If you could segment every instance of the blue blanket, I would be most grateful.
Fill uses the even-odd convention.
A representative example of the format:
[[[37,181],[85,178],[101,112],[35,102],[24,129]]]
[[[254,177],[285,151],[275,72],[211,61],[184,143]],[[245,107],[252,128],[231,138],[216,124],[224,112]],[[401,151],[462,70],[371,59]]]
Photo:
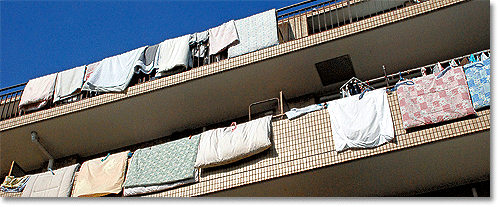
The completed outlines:
[[[483,107],[490,106],[490,58],[479,62],[470,63],[464,66],[464,71],[467,79],[467,83],[469,87],[469,90],[471,97],[474,109],[479,109]]]

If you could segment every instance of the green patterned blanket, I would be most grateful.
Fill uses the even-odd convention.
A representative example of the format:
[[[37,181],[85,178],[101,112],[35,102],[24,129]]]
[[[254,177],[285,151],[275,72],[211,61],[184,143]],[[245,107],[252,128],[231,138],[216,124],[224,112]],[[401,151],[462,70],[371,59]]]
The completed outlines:
[[[162,144],[138,150],[134,153],[127,171],[124,187],[131,187],[159,185],[176,182],[182,180],[194,178],[194,162],[195,164],[200,139],[200,135],[195,135],[190,138],[188,137]]]

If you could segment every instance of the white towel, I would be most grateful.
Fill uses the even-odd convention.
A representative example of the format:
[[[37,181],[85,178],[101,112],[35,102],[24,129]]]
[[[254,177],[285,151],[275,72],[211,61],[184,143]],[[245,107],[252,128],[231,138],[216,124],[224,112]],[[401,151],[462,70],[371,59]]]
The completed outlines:
[[[154,68],[157,68],[157,73],[163,73],[173,69],[177,67],[182,67],[187,68],[189,64],[191,53],[189,46],[190,35],[185,35],[183,36],[166,40],[159,44],[158,50],[156,54],[155,64]]]
[[[342,151],[351,148],[370,148],[379,146],[393,139],[394,137],[394,129],[386,93],[385,88],[366,92],[361,100],[358,95],[344,98],[328,102],[328,112],[329,112],[335,148],[336,151]]]
[[[239,40],[235,25],[234,20],[230,20],[230,21],[223,24],[217,27],[209,29],[209,55],[217,54],[218,53],[222,51],[231,45],[239,43]]]
[[[106,58],[101,61],[96,67],[94,71],[83,85],[82,90],[104,92],[119,92],[125,90],[129,83],[133,75],[135,66],[137,65],[141,54],[145,50],[146,46],[140,48],[118,55],[111,57]]]
[[[237,124],[235,128],[230,127],[226,128],[219,128],[203,132],[201,135],[195,166],[197,168],[211,167],[225,164],[233,162],[258,153],[263,151],[271,146],[270,138],[271,134],[271,120],[272,116],[268,116],[257,119],[241,124]]]
[[[19,105],[19,109],[26,111],[30,111],[39,109],[47,104],[51,100],[53,99],[55,83],[57,77],[57,73],[48,75],[29,80],[23,91]]]
[[[54,97],[54,102],[55,102],[68,97],[76,93],[78,93],[82,86],[86,66],[80,66],[72,69],[67,70],[57,73],[57,78],[55,86]]]
[[[324,106],[321,104],[314,104],[309,106],[297,109],[298,108],[293,108],[289,110],[291,111],[285,112],[285,113],[287,117],[289,120],[294,119],[304,114],[319,110],[324,109]]]

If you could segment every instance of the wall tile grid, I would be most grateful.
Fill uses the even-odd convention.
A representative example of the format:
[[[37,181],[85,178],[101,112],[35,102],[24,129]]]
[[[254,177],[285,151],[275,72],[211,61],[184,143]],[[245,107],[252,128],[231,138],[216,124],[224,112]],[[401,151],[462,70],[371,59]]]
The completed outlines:
[[[234,163],[211,169],[204,169],[200,178],[200,182],[166,191],[145,195],[149,197],[182,196],[196,196],[275,178],[326,166],[366,157],[432,142],[490,129],[490,109],[478,111],[478,116],[408,132],[402,128],[401,116],[396,93],[391,93],[388,97],[395,128],[396,140],[382,146],[372,149],[349,150],[339,153],[335,151],[329,119],[327,110],[316,111],[291,121],[286,119],[272,121],[273,143],[271,148],[259,154]],[[102,104],[108,103],[147,92],[167,87],[190,80],[232,69],[264,59],[270,58],[347,35],[380,26],[388,22],[397,21],[463,1],[463,0],[433,0],[367,19],[348,25],[269,48],[195,69],[182,73],[130,87],[126,93],[111,93],[50,109],[3,121],[0,124],[2,130],[58,116]],[[0,192],[0,197],[18,197],[21,193],[6,193]]]
[[[395,140],[376,148],[370,149],[355,149],[338,153],[334,150],[334,146],[328,112],[324,110],[313,112],[291,121],[286,119],[272,121],[273,139],[273,144],[271,148],[259,154],[235,163],[212,169],[204,169],[199,183],[162,192],[144,195],[148,197],[183,196],[197,196],[275,178],[326,166],[340,163],[424,144],[490,129],[490,109],[479,111],[477,117],[470,117],[453,122],[409,132],[403,129],[397,98],[397,94],[393,92],[388,96],[396,134]]]
[[[490,129],[490,109],[481,110],[477,112],[478,117],[470,117],[452,122],[409,132],[403,129],[396,92],[392,92],[388,96],[396,136],[395,140],[376,148],[348,150],[338,153],[334,150],[334,146],[328,112],[324,110],[313,112],[293,120],[284,119],[272,121],[273,143],[271,148],[261,153],[228,165],[202,170],[200,182],[166,191],[144,195],[148,197],[174,197],[197,196],[248,184],[267,180],[288,175],[313,169],[367,157],[424,144]],[[6,193],[0,192],[0,197],[19,197],[22,193]]]
[[[109,93],[72,103],[40,111],[14,118],[5,120],[0,122],[0,131],[56,117],[104,104],[106,104],[152,91],[161,89],[206,76],[216,74],[225,71],[235,69],[242,66],[285,54],[326,42],[330,41],[387,24],[405,19],[466,0],[431,0],[413,6],[407,7],[350,24],[295,40],[240,56],[189,70],[185,72],[147,82],[130,87],[124,93]]]

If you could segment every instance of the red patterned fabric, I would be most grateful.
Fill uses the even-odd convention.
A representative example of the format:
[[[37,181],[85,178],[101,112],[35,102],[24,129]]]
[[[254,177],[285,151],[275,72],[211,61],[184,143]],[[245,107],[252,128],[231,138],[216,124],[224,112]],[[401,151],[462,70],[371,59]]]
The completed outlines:
[[[473,108],[469,93],[467,82],[462,67],[455,67],[447,71],[442,77],[438,78],[438,74],[433,74],[413,79],[414,85],[402,85],[398,87],[397,92],[404,128],[407,129],[413,127],[446,121],[462,117],[476,113]]]

